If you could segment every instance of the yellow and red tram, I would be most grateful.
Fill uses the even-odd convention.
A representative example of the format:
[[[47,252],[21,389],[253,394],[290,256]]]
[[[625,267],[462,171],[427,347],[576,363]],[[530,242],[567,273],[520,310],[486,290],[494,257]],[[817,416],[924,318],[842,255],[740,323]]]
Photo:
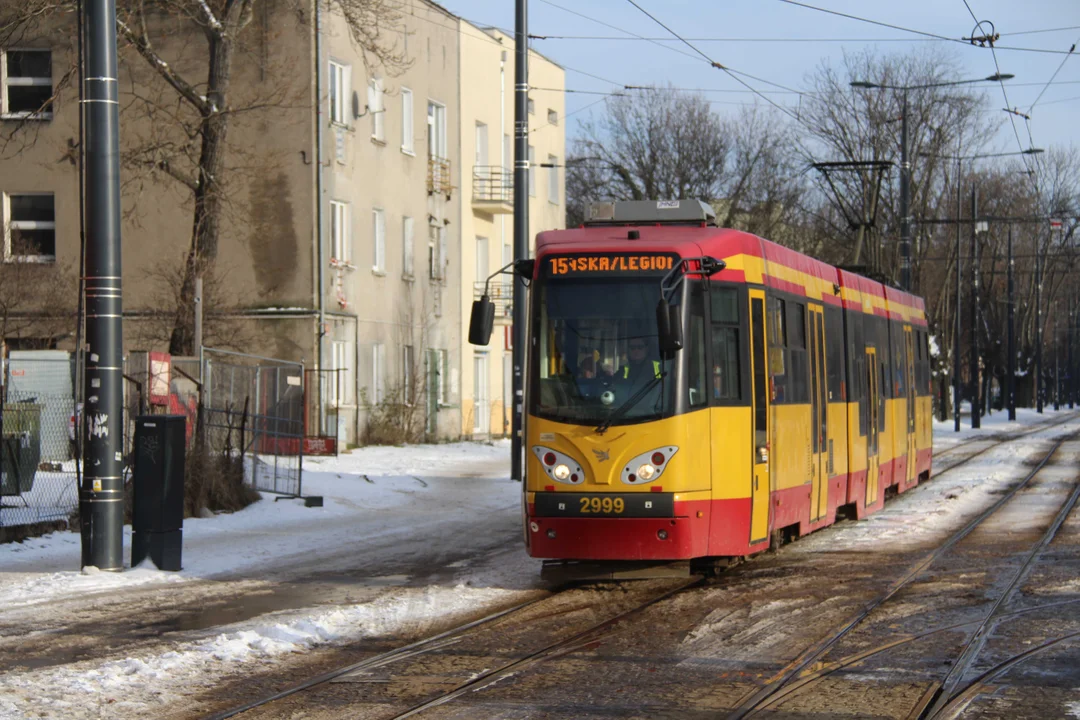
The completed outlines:
[[[697,201],[636,201],[590,205],[590,220],[580,228],[540,233],[534,262],[518,267],[531,275],[525,422],[524,532],[529,554],[537,558],[577,560],[672,560],[750,555],[770,547],[782,530],[797,537],[833,523],[842,507],[859,518],[882,507],[888,488],[903,492],[929,477],[931,466],[931,382],[924,300],[746,233],[712,226],[712,209]]]

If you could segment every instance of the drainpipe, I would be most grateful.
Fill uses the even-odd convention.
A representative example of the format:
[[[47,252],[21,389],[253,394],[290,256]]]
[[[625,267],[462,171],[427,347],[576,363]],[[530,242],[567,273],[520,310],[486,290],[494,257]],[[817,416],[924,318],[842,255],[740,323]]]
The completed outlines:
[[[324,359],[325,300],[324,285],[324,267],[325,263],[323,238],[324,232],[323,207],[323,122],[321,96],[323,72],[321,30],[321,15],[320,0],[315,0],[314,14],[315,50],[315,134],[316,186],[316,239],[317,273],[316,302],[318,311],[317,348],[317,398],[319,435],[325,434],[325,417],[321,387],[322,372],[325,368]]]

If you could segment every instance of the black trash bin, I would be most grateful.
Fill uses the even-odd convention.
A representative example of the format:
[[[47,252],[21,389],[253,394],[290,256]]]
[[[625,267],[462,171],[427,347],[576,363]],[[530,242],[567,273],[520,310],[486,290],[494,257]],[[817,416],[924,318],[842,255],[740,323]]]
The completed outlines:
[[[132,538],[131,565],[136,566],[148,556],[160,570],[180,571],[182,563],[182,530],[184,510],[184,481],[186,416],[181,415],[138,416],[135,421],[134,454]]]

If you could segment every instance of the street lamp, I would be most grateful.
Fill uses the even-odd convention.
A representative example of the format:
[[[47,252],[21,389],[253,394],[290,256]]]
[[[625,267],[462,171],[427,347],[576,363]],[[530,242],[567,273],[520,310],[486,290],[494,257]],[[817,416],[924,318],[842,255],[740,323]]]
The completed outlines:
[[[981,82],[999,82],[1014,78],[1014,75],[997,73],[984,78],[901,86],[857,80],[850,83],[850,87],[862,89],[886,89],[903,91],[901,143],[900,213],[901,217],[900,257],[901,267],[901,287],[906,291],[911,291],[911,238],[910,193],[911,169],[908,157],[908,91],[956,86]]]
[[[965,160],[971,160],[1022,155],[1035,155],[1045,151],[1040,148],[1031,148],[1018,152],[993,153],[964,156],[935,156],[945,160],[955,160],[957,164],[956,185],[957,189],[956,224],[956,300],[953,350],[954,356],[954,431],[960,432],[960,405],[961,401],[960,368],[961,304],[961,282],[962,274],[961,251],[961,229],[960,225],[961,201],[960,175],[962,171],[961,163]],[[1014,330],[1015,308],[1012,275],[1013,270],[1011,225],[1010,227],[1008,272],[1009,302],[1008,362],[1007,395],[1009,406],[1009,420],[1015,420],[1015,339]],[[978,298],[977,293],[973,291],[973,308],[977,308]],[[931,153],[921,153],[921,157],[936,157]],[[976,265],[973,258],[973,273],[977,273]],[[977,420],[973,417],[973,427],[978,427]],[[975,222],[974,209],[971,222]],[[973,334],[978,329],[973,325]]]

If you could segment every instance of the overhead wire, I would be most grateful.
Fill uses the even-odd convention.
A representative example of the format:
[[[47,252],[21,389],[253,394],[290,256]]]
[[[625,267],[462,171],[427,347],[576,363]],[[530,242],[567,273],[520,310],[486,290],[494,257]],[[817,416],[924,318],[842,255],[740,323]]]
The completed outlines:
[[[1061,70],[1076,48],[1076,42],[1071,47],[1069,52],[1070,54],[1063,58],[1061,62],[1049,80],[1040,92],[1036,99],[1028,109],[1029,116],[1031,112],[1041,99],[1046,90],[1053,82]]]

